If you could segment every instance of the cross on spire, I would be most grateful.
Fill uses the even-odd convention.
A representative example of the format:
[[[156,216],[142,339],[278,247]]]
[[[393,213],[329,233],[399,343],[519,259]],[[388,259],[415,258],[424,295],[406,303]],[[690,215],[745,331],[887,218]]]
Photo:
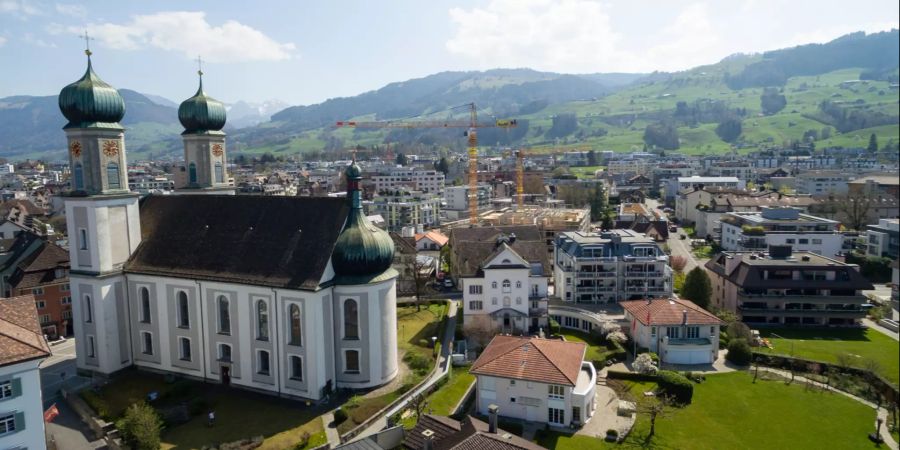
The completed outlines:
[[[80,36],[80,38],[84,39],[85,43],[85,53],[89,58],[92,54],[90,47],[89,42],[95,38],[90,37],[87,31],[88,30],[85,30],[83,36]]]
[[[354,148],[350,150],[350,152],[352,156],[352,161],[355,162],[356,162],[356,158],[357,150],[354,146]]]
[[[196,59],[198,66],[198,75],[202,77],[203,73],[202,68],[202,60],[200,56],[198,54],[197,61]]]

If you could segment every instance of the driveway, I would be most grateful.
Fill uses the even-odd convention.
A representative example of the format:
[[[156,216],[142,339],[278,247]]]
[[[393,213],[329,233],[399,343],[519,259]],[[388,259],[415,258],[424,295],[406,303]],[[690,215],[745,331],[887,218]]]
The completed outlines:
[[[584,435],[594,437],[605,437],[608,429],[616,429],[620,435],[624,435],[633,425],[635,420],[633,414],[628,417],[619,416],[617,413],[619,398],[612,389],[604,385],[598,385],[595,389],[595,410],[593,415],[588,422],[574,433],[578,435]]]
[[[709,260],[694,258],[690,244],[690,239],[681,240],[679,237],[682,232],[680,225],[676,233],[670,233],[669,238],[666,242],[671,252],[671,256],[679,255],[685,257],[687,262],[684,271],[686,274],[695,267],[705,264]],[[657,200],[648,198],[645,201],[646,206],[656,211],[660,203]]]
[[[93,440],[93,434],[59,394],[59,389],[65,387],[68,391],[73,392],[90,383],[90,379],[82,377],[76,375],[75,345],[75,339],[69,339],[63,342],[51,344],[51,356],[41,363],[40,370],[43,406],[45,410],[55,404],[60,414],[50,423],[45,424],[48,438],[54,442],[58,450],[85,450],[106,447],[103,440]]]

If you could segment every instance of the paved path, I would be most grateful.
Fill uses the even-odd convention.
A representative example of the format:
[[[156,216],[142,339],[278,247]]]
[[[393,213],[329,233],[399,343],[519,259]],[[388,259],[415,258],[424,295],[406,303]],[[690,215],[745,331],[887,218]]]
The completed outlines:
[[[682,233],[682,227],[678,226],[678,231],[674,233],[670,233],[667,243],[671,252],[671,256],[680,255],[686,257],[686,265],[683,271],[686,274],[695,267],[700,266],[706,263],[707,259],[698,259],[693,255],[689,237],[683,241],[679,237]],[[648,208],[655,210],[659,204],[658,200],[648,198],[644,201]]]
[[[82,384],[89,384],[90,380],[86,378],[76,376],[75,359],[75,339],[69,339],[64,342],[51,344],[51,356],[41,363],[40,370],[43,404],[45,410],[55,403],[60,413],[51,423],[46,424],[47,437],[55,442],[59,450],[84,450],[98,448],[105,448],[105,443],[101,440],[93,440],[93,434],[59,394],[59,390],[63,385],[73,392],[72,388]]]
[[[895,340],[900,341],[900,335],[886,328],[867,318],[862,319],[862,321],[865,326],[888,336]]]
[[[451,301],[448,310],[448,319],[443,338],[441,342],[441,354],[437,362],[438,368],[427,381],[418,388],[407,398],[411,398],[425,391],[446,374],[450,367],[450,346],[454,339],[457,309],[457,301]],[[408,402],[401,402],[387,411],[356,436],[349,441],[351,442],[356,441],[377,433],[387,426],[387,418],[406,408]]]
[[[334,418],[333,411],[329,411],[322,415],[321,419],[323,422],[323,426],[325,430],[328,442],[331,448],[335,448],[341,444],[340,439],[340,435],[334,423]]]

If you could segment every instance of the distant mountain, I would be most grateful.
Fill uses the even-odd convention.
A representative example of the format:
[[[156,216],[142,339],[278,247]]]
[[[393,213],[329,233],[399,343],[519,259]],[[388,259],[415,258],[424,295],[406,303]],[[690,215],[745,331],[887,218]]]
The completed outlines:
[[[167,98],[161,96],[150,94],[142,94],[158,105],[160,105],[174,108],[178,108],[179,104]]]
[[[291,106],[281,100],[267,100],[267,101],[256,103],[241,101],[231,104],[226,104],[227,114],[227,121],[229,125],[235,128],[241,128],[256,125],[260,123],[269,121],[272,115]]]

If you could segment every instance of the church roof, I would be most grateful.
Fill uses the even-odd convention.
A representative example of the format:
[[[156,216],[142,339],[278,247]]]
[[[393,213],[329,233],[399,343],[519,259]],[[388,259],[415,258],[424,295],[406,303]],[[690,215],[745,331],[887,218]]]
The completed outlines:
[[[205,195],[201,196],[151,196],[143,199],[140,206],[142,242],[125,266],[126,272],[297,289],[315,289],[319,286],[338,237],[348,216],[349,207],[343,198],[330,198]]]
[[[122,97],[116,89],[105,82],[93,71],[89,56],[87,69],[82,78],[68,85],[62,89],[58,97],[59,108],[68,121],[64,128],[87,128],[94,127],[122,129],[118,122],[125,116],[125,105]]]
[[[217,133],[223,128],[226,122],[226,110],[224,105],[219,101],[207,95],[203,90],[202,77],[202,72],[198,89],[194,96],[190,97],[180,104],[178,111],[178,117],[185,130],[184,134],[199,133]]]

